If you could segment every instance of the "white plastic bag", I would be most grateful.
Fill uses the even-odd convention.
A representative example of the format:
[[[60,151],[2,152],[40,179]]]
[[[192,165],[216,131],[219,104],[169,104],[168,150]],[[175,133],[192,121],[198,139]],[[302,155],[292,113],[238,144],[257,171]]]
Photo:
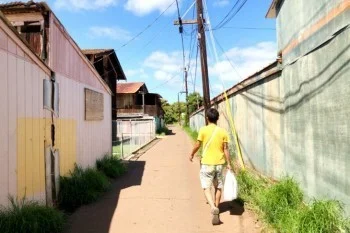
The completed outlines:
[[[228,170],[226,174],[224,185],[223,196],[224,201],[231,201],[237,198],[238,190],[237,181],[232,171],[230,170]]]

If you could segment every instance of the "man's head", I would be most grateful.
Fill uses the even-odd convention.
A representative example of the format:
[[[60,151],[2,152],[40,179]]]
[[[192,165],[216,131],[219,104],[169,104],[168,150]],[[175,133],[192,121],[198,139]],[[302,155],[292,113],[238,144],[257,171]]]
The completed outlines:
[[[209,123],[213,123],[216,124],[219,118],[219,113],[216,109],[212,108],[211,108],[207,110],[207,119]]]

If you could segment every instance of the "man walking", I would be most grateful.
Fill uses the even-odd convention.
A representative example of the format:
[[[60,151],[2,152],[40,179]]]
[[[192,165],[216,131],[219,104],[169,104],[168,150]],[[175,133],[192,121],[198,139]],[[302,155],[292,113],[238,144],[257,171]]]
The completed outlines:
[[[203,145],[201,160],[200,179],[201,185],[203,189],[207,200],[211,208],[212,220],[212,224],[216,225],[220,224],[219,213],[218,207],[220,202],[223,185],[223,169],[225,164],[227,164],[227,168],[231,169],[228,145],[229,140],[228,133],[223,129],[216,125],[219,117],[219,113],[216,109],[212,108],[207,111],[207,117],[208,125],[200,129],[197,140],[189,159],[192,163],[194,156],[201,146]],[[212,195],[211,190],[212,184],[215,189],[215,201]]]

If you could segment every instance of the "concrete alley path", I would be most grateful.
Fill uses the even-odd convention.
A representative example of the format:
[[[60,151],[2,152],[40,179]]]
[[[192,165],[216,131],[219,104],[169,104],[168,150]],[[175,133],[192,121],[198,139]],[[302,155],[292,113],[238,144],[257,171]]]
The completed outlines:
[[[192,233],[207,232],[250,233],[261,232],[256,225],[254,215],[236,203],[231,210],[227,202],[220,206],[222,224],[218,226],[212,226],[209,206],[206,202],[199,181],[199,161],[189,162],[188,157],[192,148],[192,143],[189,137],[179,127],[170,128],[174,133],[161,140],[138,159],[129,163],[129,170],[127,174],[115,182],[111,191],[105,195],[96,203],[81,208],[69,218],[69,228],[66,233]]]

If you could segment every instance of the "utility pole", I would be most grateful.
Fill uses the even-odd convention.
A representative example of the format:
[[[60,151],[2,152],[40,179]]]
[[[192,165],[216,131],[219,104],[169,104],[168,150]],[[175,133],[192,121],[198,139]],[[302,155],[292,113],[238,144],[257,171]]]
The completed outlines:
[[[187,79],[188,73],[186,68],[184,69],[185,75],[185,85],[186,101],[186,123],[184,124],[189,124],[189,110],[188,95],[188,86]]]
[[[174,25],[180,25],[180,33],[182,33],[182,25],[185,24],[197,24],[198,26],[198,39],[200,51],[201,65],[202,78],[203,90],[203,102],[205,114],[206,115],[207,110],[211,107],[210,98],[209,83],[208,72],[207,55],[206,46],[205,27],[204,23],[205,21],[203,11],[203,4],[202,0],[196,0],[197,4],[197,20],[183,20],[180,18],[174,22]],[[186,94],[188,90],[187,87],[187,72],[185,69],[186,92]],[[187,109],[188,112],[188,107]],[[187,105],[188,106],[188,102]]]
[[[204,104],[205,116],[207,111],[210,107],[210,102],[209,81],[208,74],[207,55],[206,46],[205,29],[204,24],[203,9],[203,5],[202,0],[197,0],[197,13],[198,33],[198,37],[200,50],[201,66],[202,77],[203,91],[203,100]]]

